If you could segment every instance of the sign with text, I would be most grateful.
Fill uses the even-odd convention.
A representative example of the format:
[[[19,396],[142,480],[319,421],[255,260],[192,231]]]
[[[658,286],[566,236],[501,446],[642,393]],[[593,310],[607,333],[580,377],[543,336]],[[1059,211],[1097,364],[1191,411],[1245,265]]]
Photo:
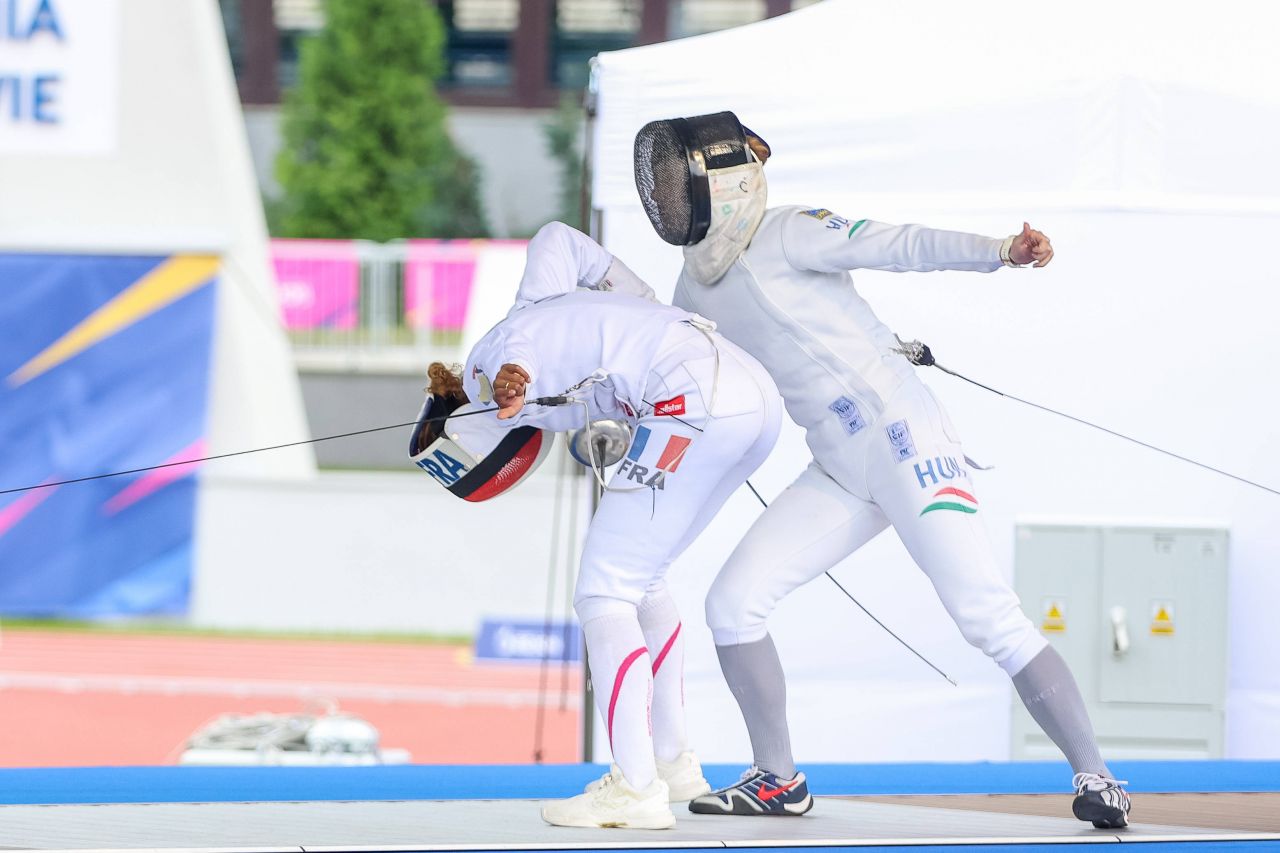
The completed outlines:
[[[116,146],[119,66],[119,0],[0,0],[0,154],[63,154],[98,155],[111,153]]]
[[[561,621],[484,619],[475,644],[475,657],[479,660],[502,661],[563,661],[578,662],[581,657],[581,632],[578,624]]]

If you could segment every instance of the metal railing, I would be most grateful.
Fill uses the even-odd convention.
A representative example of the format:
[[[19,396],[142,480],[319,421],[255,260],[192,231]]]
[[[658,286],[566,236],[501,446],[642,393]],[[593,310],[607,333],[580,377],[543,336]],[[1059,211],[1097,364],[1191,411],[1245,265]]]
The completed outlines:
[[[408,240],[382,244],[364,241],[299,240],[273,240],[271,247],[283,320],[296,351],[408,351],[413,353],[454,349],[460,344],[475,280],[477,266],[486,241],[474,240]]]

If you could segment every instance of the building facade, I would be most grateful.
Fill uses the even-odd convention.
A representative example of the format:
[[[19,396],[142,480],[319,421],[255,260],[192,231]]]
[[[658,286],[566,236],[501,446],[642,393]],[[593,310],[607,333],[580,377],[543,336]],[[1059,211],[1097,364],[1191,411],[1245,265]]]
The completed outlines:
[[[818,0],[437,0],[447,32],[446,74],[439,84],[440,95],[451,105],[450,128],[459,147],[479,164],[486,212],[494,237],[526,236],[555,215],[562,168],[548,150],[545,126],[563,101],[577,102],[586,85],[590,58],[600,52],[697,35],[780,15]],[[296,81],[299,44],[324,25],[323,0],[219,0],[259,181],[266,197],[279,195],[272,168],[280,143],[280,98]]]

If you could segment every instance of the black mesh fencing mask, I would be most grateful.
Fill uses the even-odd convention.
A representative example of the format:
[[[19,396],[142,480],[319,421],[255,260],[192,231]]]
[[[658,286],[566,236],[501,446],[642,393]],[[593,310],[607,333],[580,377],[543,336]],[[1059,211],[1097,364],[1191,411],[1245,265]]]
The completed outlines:
[[[705,237],[712,221],[708,171],[744,165],[749,161],[746,132],[734,113],[726,111],[707,115],[649,122],[637,134],[634,147],[634,172],[637,189],[648,218],[659,236],[669,244],[685,246],[696,244]]]

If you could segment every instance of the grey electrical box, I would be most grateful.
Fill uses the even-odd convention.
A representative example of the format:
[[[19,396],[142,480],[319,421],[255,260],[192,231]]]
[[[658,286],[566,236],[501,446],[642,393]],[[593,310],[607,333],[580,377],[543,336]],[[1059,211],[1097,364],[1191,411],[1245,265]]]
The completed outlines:
[[[1081,522],[1026,519],[1016,525],[1015,586],[1027,614],[1068,663],[1080,687],[1105,758],[1213,758],[1222,756],[1227,662],[1227,529],[1216,524]],[[1017,759],[1061,759],[1061,753],[1033,721],[1014,692],[1012,758]]]

